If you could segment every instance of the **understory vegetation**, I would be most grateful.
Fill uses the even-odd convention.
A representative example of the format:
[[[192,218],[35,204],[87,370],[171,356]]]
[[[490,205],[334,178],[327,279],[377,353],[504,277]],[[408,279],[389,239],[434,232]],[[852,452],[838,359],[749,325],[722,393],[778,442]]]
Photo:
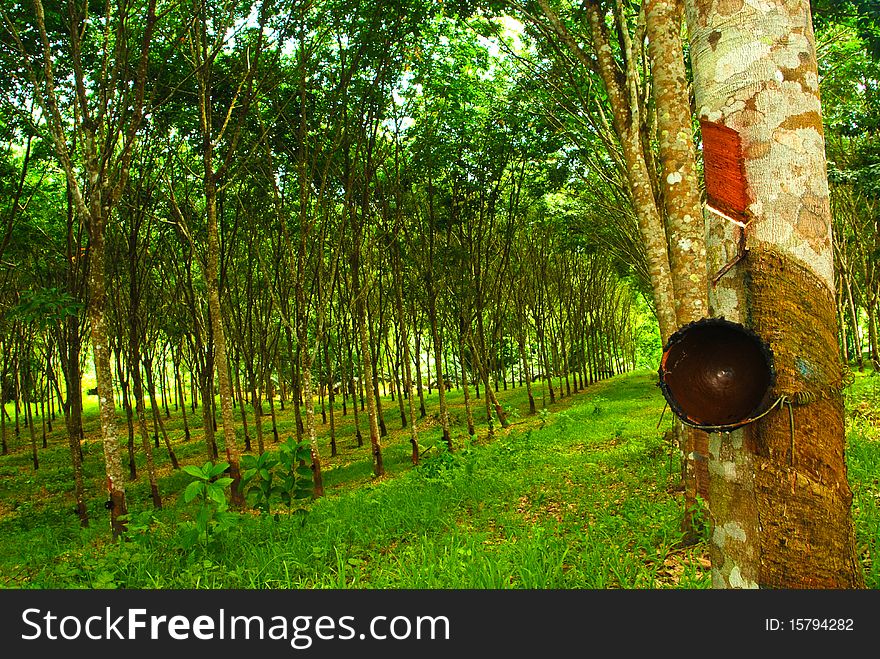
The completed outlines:
[[[185,500],[184,491],[194,479],[188,466],[203,468],[203,449],[197,435],[185,443],[175,414],[167,423],[182,470],[175,470],[157,453],[164,509],[153,511],[147,483],[130,483],[130,525],[125,541],[112,542],[101,495],[102,464],[96,416],[87,415],[84,450],[90,509],[95,511],[92,527],[80,529],[71,493],[69,456],[60,429],[52,434],[38,473],[29,469],[29,451],[24,441],[0,462],[0,585],[13,588],[706,588],[711,585],[707,547],[708,519],[702,518],[703,541],[689,547],[680,547],[682,506],[679,453],[663,438],[671,416],[662,417],[663,403],[653,372],[639,371],[600,382],[530,417],[523,387],[497,393],[514,418],[510,428],[487,441],[485,425],[471,438],[456,436],[458,449],[449,453],[436,426],[436,393],[418,427],[424,440],[422,464],[410,465],[407,431],[390,429],[385,443],[387,474],[374,478],[368,447],[358,448],[353,438],[339,441],[339,455],[325,462],[325,497],[288,506],[276,499],[267,514],[252,506],[237,514],[208,498]],[[857,544],[869,588],[880,587],[877,551],[880,538],[880,379],[859,373],[847,396],[849,478],[853,489]],[[269,444],[268,454],[278,455],[293,421],[279,416],[280,445]],[[204,509],[219,517],[206,533],[192,534]],[[461,392],[450,392],[451,415],[462,413]],[[344,436],[349,417],[340,417],[340,437]]]

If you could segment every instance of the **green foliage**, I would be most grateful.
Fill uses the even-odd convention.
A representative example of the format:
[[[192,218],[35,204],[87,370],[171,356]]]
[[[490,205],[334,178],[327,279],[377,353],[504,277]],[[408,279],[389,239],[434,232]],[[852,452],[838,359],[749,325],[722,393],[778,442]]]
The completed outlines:
[[[599,415],[603,413],[607,407],[608,399],[602,396],[595,396],[591,399],[592,407],[593,407],[592,412],[593,415]]]
[[[209,461],[201,467],[189,465],[183,467],[183,471],[194,479],[184,489],[183,499],[186,504],[196,501],[197,505],[193,520],[184,524],[184,532],[181,536],[182,545],[188,549],[200,543],[206,548],[214,538],[236,525],[237,515],[229,512],[226,491],[233,481],[231,477],[220,477],[230,465],[225,461],[215,465]]]
[[[34,324],[43,329],[51,323],[62,321],[67,317],[79,315],[84,305],[67,293],[56,288],[47,288],[47,289],[24,291],[21,295],[21,299],[18,305],[8,311],[10,317],[29,324]]]
[[[548,423],[550,419],[551,414],[549,410],[545,407],[538,411],[538,417],[540,420],[540,428],[543,429]]]
[[[126,522],[126,539],[138,542],[144,542],[162,523],[154,510],[146,510],[139,513],[129,513],[121,518]]]
[[[419,472],[422,477],[429,481],[435,482],[448,481],[453,473],[461,466],[461,461],[458,455],[451,451],[445,443],[438,443],[432,447],[434,451],[429,453],[430,449],[424,453],[419,466]]]
[[[273,483],[274,479],[273,469],[278,463],[277,457],[268,451],[258,456],[244,455],[241,459],[241,465],[244,470],[242,474],[242,486],[247,501],[264,514],[270,514],[272,499],[281,493],[281,488]]]
[[[280,445],[278,458],[279,474],[279,492],[280,500],[288,507],[288,511],[305,515],[306,509],[301,506],[294,508],[295,504],[312,496],[314,484],[313,479],[313,473],[307,462],[311,460],[311,451],[308,443],[304,441],[297,442],[293,436],[289,436],[284,444]]]
[[[312,496],[313,490],[313,473],[307,462],[312,459],[309,444],[304,441],[298,442],[290,435],[285,443],[280,446],[277,454],[268,451],[259,456],[243,456],[242,465],[245,469],[241,477],[247,500],[264,514],[270,515],[272,502],[280,502],[287,506],[289,513],[306,514],[306,509],[301,506],[295,508],[295,504]]]

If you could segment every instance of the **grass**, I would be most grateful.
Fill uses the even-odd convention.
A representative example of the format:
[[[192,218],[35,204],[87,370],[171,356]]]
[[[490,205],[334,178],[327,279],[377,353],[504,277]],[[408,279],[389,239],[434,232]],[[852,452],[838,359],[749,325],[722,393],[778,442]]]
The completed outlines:
[[[853,493],[853,513],[857,553],[866,569],[866,585],[871,588],[880,588],[880,479],[880,407],[880,374],[872,372],[855,373],[855,381],[848,391],[846,397],[847,419],[847,453],[848,477]]]
[[[339,456],[330,459],[326,426],[321,426],[326,497],[309,503],[307,516],[288,515],[280,505],[275,516],[243,512],[234,527],[216,534],[209,544],[186,545],[184,531],[195,510],[180,495],[191,477],[170,467],[163,448],[156,451],[165,508],[152,514],[145,476],[127,485],[132,516],[149,516],[130,542],[112,543],[102,496],[103,466],[95,418],[89,417],[84,451],[92,527],[80,529],[73,511],[69,454],[60,427],[50,437],[50,448],[41,451],[41,469],[33,473],[25,438],[11,455],[0,458],[0,587],[17,588],[706,588],[710,586],[706,542],[680,549],[679,460],[656,427],[663,405],[653,372],[637,372],[601,382],[530,417],[524,388],[501,391],[498,398],[511,410],[512,426],[488,441],[484,422],[474,439],[465,436],[461,392],[450,393],[456,448],[454,454],[443,450],[436,418],[436,392],[429,400],[428,416],[417,424],[426,457],[417,469],[409,463],[408,430],[401,429],[396,404],[384,401],[389,436],[382,441],[387,476],[373,478],[369,447],[356,447],[352,415],[337,417]],[[848,396],[848,453],[857,537],[869,587],[880,587],[877,556],[880,515],[880,445],[878,441],[879,379],[859,375]],[[199,430],[185,443],[179,417],[168,420],[176,453],[183,464],[202,464],[205,458]],[[278,426],[293,428],[289,406]],[[482,401],[475,401],[475,416],[482,417]]]

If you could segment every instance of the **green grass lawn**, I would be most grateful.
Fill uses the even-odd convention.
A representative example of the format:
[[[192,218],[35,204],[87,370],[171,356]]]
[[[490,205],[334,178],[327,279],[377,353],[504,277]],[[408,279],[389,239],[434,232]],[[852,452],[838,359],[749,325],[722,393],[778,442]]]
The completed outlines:
[[[0,586],[12,588],[705,588],[710,585],[705,541],[685,549],[678,546],[682,506],[677,455],[661,436],[671,422],[669,413],[657,429],[663,404],[654,373],[645,371],[605,380],[530,417],[524,387],[497,394],[511,414],[512,426],[487,440],[482,399],[474,405],[475,416],[483,421],[475,441],[466,437],[461,392],[450,392],[456,451],[451,454],[442,449],[434,392],[427,416],[416,424],[426,454],[420,467],[410,465],[409,431],[401,429],[396,401],[384,400],[389,436],[382,440],[387,476],[373,478],[368,436],[362,448],[355,445],[352,414],[337,417],[338,457],[330,458],[327,426],[320,426],[327,496],[307,504],[307,515],[291,515],[279,504],[269,516],[248,510],[228,529],[215,532],[209,543],[184,541],[197,503],[185,504],[181,494],[192,477],[171,469],[163,447],[156,451],[164,509],[152,514],[146,476],[140,463],[139,481],[127,483],[130,510],[135,521],[132,542],[112,543],[103,502],[103,465],[96,418],[89,416],[84,451],[92,527],[82,530],[74,513],[69,456],[62,422],[51,435],[38,472],[32,471],[26,437],[12,441],[14,453],[0,458]],[[876,475],[880,472],[880,379],[859,375],[848,396],[848,452],[859,548],[870,588],[880,587],[877,562],[880,491]],[[183,464],[201,465],[206,460],[199,430],[185,443],[179,415],[169,421],[175,451]],[[290,406],[278,420],[283,439],[293,430]],[[267,423],[267,447],[272,450],[271,426]],[[366,414],[360,425],[366,436]]]

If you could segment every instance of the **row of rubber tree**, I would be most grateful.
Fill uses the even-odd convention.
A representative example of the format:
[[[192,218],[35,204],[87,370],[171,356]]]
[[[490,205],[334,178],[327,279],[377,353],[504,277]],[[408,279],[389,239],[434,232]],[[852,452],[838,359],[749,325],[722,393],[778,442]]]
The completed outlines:
[[[414,418],[426,416],[425,394],[437,389],[441,440],[454,449],[445,392],[452,388],[463,390],[466,434],[474,436],[482,405],[489,433],[510,421],[495,392],[515,382],[527,389],[529,412],[637,364],[645,313],[634,268],[595,237],[571,232],[565,144],[544,121],[529,119],[528,95],[511,64],[457,21],[414,3],[407,21],[394,4],[301,3],[233,5],[112,6],[101,20],[74,3],[55,15],[37,2],[17,19],[7,14],[7,48],[22,107],[21,178],[16,234],[7,251],[22,267],[7,271],[2,397],[15,399],[14,419],[0,415],[5,451],[7,423],[29,431],[34,469],[40,466],[33,407],[43,421],[43,445],[56,407],[64,414],[74,468],[75,494],[81,522],[88,523],[82,464],[84,359],[93,353],[114,533],[124,528],[125,480],[136,478],[135,452],[142,449],[154,505],[162,506],[154,451],[163,447],[173,468],[179,464],[165,423],[173,400],[187,437],[199,401],[206,457],[230,462],[233,503],[241,506],[238,451],[265,451],[267,434],[278,437],[274,405],[292,401],[297,434],[311,445],[316,496],[322,492],[316,401],[336,455],[335,398],[354,413],[357,445],[367,437],[376,475],[384,473],[381,441],[388,432],[382,394],[391,393],[402,426],[409,428],[414,464],[420,447]],[[124,410],[128,429],[127,463],[120,437],[117,408]]]

